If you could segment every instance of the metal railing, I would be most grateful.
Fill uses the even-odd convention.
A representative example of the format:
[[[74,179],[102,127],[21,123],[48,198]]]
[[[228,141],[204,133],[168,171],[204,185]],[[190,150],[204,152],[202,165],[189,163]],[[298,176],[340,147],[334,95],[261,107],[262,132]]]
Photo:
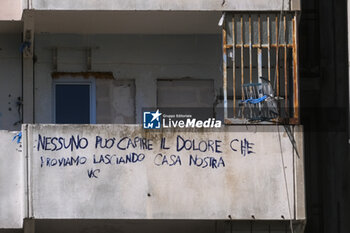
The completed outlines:
[[[249,120],[249,117],[239,113],[247,94],[243,88],[248,84],[261,83],[262,77],[269,81],[273,89],[273,96],[276,100],[278,111],[278,117],[269,120],[294,124],[299,123],[299,97],[297,35],[297,17],[295,13],[288,12],[282,15],[279,13],[263,13],[225,13],[225,18],[222,31],[223,45],[223,84],[224,112],[225,122],[229,124],[237,122],[241,119]]]

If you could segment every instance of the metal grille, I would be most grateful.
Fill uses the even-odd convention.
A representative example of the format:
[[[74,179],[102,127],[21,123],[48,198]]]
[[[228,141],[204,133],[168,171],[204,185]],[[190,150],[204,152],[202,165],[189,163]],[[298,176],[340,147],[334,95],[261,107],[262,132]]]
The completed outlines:
[[[297,19],[295,13],[286,13],[281,16],[279,13],[245,13],[241,14],[231,13],[226,13],[222,32],[223,42],[223,84],[224,106],[224,115],[226,123],[237,123],[240,119],[249,118],[241,112],[241,104],[247,97],[244,88],[248,84],[254,84],[261,83],[262,78],[269,81],[273,89],[273,95],[278,107],[278,116],[270,120],[294,124],[299,122],[298,70],[297,43]]]

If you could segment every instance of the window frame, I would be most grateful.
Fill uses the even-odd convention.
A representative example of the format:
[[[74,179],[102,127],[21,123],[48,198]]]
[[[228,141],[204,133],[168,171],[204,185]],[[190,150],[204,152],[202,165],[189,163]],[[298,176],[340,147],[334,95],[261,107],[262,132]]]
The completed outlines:
[[[52,117],[54,124],[58,124],[56,122],[56,86],[59,85],[89,85],[90,93],[90,101],[89,99],[90,105],[90,120],[89,124],[96,124],[96,84],[95,79],[91,78],[75,77],[71,77],[69,78],[65,78],[53,79],[52,86],[52,97],[53,95],[52,102],[53,100],[52,105],[53,106],[52,113]]]

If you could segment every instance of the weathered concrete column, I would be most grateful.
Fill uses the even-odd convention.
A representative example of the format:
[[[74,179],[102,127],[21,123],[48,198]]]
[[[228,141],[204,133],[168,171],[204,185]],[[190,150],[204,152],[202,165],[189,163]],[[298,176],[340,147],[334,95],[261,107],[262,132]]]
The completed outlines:
[[[33,61],[34,47],[34,17],[31,11],[26,12],[26,10],[23,14],[24,27],[23,28],[23,40],[21,49],[23,56],[23,63],[22,67],[23,71],[23,85],[22,89],[23,93],[23,123],[34,123],[34,72],[33,65],[34,65]]]

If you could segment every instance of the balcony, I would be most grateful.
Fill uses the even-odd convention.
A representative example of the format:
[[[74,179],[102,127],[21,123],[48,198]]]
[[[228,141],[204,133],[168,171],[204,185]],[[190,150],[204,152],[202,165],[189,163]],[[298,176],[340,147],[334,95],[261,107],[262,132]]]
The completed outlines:
[[[0,185],[12,193],[1,193],[1,205],[7,203],[8,208],[2,211],[0,217],[2,227],[21,227],[23,217],[38,219],[141,219],[236,220],[290,220],[302,223],[305,218],[302,127],[293,125],[290,132],[284,126],[224,126],[219,129],[171,129],[145,130],[139,125],[22,125],[22,142],[8,140],[16,134],[2,132],[2,148],[9,148],[1,153],[1,174]],[[6,216],[16,216],[17,221],[9,226],[5,220]]]
[[[300,122],[299,115],[299,91],[297,37],[297,17],[295,13],[263,14],[258,13],[246,14],[226,13],[223,17],[225,18],[222,32],[223,44],[223,97],[225,122],[231,124],[248,121],[253,122],[269,121],[272,122],[281,122],[289,124],[297,124]]]
[[[238,11],[247,19],[245,2],[234,8],[231,1],[227,1],[222,5],[202,1],[202,5],[195,1],[180,7],[172,1],[146,5],[137,4],[120,7],[118,2],[105,1],[96,8],[94,0],[80,5],[79,1],[70,6],[67,2],[29,1],[29,11],[25,11],[24,26],[25,37],[34,47],[25,47],[23,53],[23,83],[13,81],[19,87],[24,87],[23,100],[14,94],[5,96],[20,114],[23,109],[23,117],[6,105],[6,110],[14,116],[8,119],[3,129],[19,129],[22,122],[34,122],[39,124],[22,124],[22,138],[17,144],[17,139],[11,141],[18,132],[1,132],[2,148],[0,186],[5,192],[1,193],[0,204],[7,207],[0,214],[0,228],[22,228],[24,218],[41,222],[60,221],[136,221],[188,221],[229,222],[234,220],[240,223],[258,222],[265,226],[273,222],[302,224],[305,220],[303,159],[303,131],[300,125],[238,125],[225,125],[218,129],[187,129],[171,128],[145,131],[140,124],[146,107],[154,109],[189,110],[191,115],[202,109],[206,118],[222,120],[241,117],[230,112],[230,106],[239,106],[222,93],[229,90],[222,80],[221,47],[220,28],[217,24],[223,9]],[[62,109],[78,111],[74,115],[85,122],[60,121]],[[243,40],[240,46],[229,41],[224,48],[229,53],[230,47],[244,50],[244,57],[249,49]],[[295,48],[296,43],[275,43],[271,41],[269,45],[288,49]],[[238,86],[232,98],[241,99],[243,95]],[[249,72],[244,71],[242,84],[248,84]],[[68,93],[86,93],[78,98]],[[250,67],[257,69],[259,64],[249,63]],[[263,44],[258,44],[260,50],[266,51]],[[21,43],[11,46],[17,51]],[[72,86],[87,92],[71,90]],[[74,123],[77,125],[62,125],[58,123]],[[264,3],[252,6],[264,8]],[[85,106],[86,111],[80,111],[80,106]],[[279,10],[276,6],[268,11]],[[249,65],[243,63],[241,70]],[[266,72],[266,65],[260,69]],[[86,11],[76,12],[78,8]],[[161,10],[150,13],[152,9]],[[10,222],[7,216],[13,216]],[[287,95],[281,91],[281,96]]]

